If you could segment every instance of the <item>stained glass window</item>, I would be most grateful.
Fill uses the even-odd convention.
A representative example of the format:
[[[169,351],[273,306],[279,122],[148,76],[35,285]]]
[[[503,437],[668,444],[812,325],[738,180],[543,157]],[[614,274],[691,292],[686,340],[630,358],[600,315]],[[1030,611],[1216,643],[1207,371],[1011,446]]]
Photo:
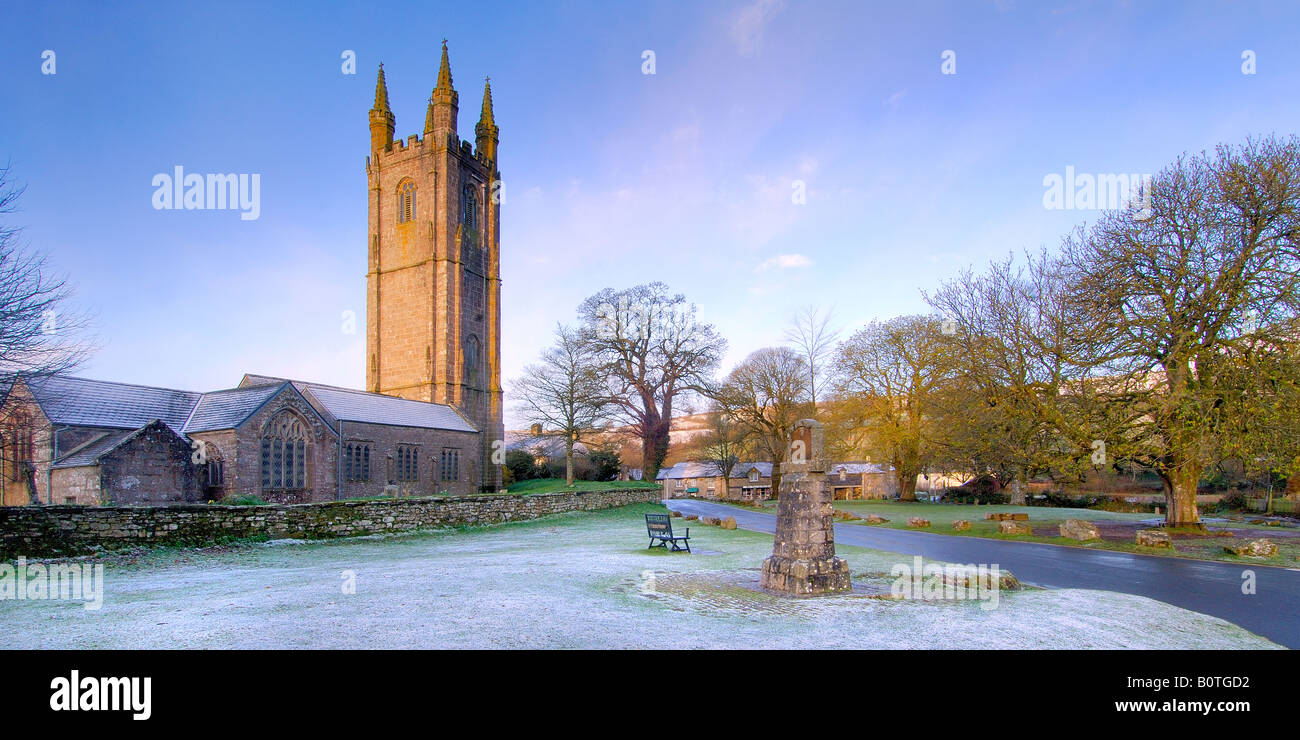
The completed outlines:
[[[265,428],[261,442],[262,484],[264,489],[301,489],[306,487],[306,454],[308,445],[307,436],[300,420],[293,412],[284,411],[277,415]]]

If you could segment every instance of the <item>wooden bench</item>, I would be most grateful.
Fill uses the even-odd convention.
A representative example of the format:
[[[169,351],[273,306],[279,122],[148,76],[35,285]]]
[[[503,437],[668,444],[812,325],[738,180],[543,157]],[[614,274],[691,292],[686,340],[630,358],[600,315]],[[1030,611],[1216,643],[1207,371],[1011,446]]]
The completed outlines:
[[[647,532],[651,542],[647,549],[655,547],[663,547],[667,549],[671,544],[671,550],[690,552],[689,541],[689,526],[684,535],[673,535],[670,516],[666,514],[645,514]]]

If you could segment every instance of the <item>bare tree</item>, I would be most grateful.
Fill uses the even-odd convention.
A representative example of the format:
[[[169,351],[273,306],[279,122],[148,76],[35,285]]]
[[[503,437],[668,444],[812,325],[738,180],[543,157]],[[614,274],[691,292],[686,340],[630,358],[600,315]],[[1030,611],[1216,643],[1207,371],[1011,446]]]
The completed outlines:
[[[712,393],[720,405],[756,442],[756,447],[773,462],[772,482],[774,490],[779,490],[780,479],[779,464],[784,461],[792,431],[797,421],[808,416],[810,409],[809,379],[806,363],[797,353],[787,347],[770,347],[754,351],[729,374],[723,385]]]
[[[818,399],[824,396],[823,391],[828,382],[829,373],[822,369],[829,365],[840,332],[830,326],[834,310],[827,310],[824,316],[816,306],[808,306],[795,313],[784,337],[800,354],[807,365],[809,394],[812,407],[811,413],[815,416],[818,411]]]
[[[45,256],[20,246],[21,229],[6,220],[0,224],[0,377],[6,385],[18,376],[29,378],[70,372],[84,361],[90,349],[77,339],[87,326],[86,317],[65,308],[71,293],[65,278],[52,273]],[[13,214],[24,189],[11,184],[8,166],[0,169],[0,214]]]
[[[1145,209],[1110,212],[1090,229],[1077,231],[1065,240],[1061,265],[1068,311],[1087,354],[1078,359],[1100,379],[1085,386],[1126,422],[1108,446],[1156,472],[1165,483],[1169,526],[1200,525],[1195,493],[1215,439],[1227,431],[1221,409],[1239,382],[1250,379],[1234,369],[1242,349],[1289,325],[1300,313],[1300,140],[1252,139],[1240,147],[1219,146],[1213,154],[1185,155],[1154,177]],[[1261,327],[1252,333],[1241,330],[1247,323]],[[1274,336],[1284,343],[1294,337]]]
[[[724,479],[729,478],[732,470],[746,452],[746,431],[720,406],[716,404],[706,412],[707,427],[704,433],[699,435],[690,442],[691,451],[701,459],[714,465],[721,473]]]
[[[698,321],[694,305],[659,281],[623,290],[607,288],[585,300],[578,310],[583,341],[597,363],[597,372],[606,383],[606,399],[634,429],[641,441],[643,474],[652,481],[668,452],[674,402],[682,395],[705,391],[727,345],[712,325]]]
[[[566,472],[566,485],[572,486],[574,482],[574,446],[595,431],[604,416],[606,406],[604,385],[596,371],[596,363],[579,334],[568,327],[557,325],[554,344],[543,353],[539,362],[526,366],[514,389],[520,400],[520,410],[528,421],[558,430],[564,437]]]
[[[1075,362],[1085,348],[1064,299],[1064,290],[1054,258],[1044,252],[1019,262],[1012,258],[992,263],[982,275],[967,270],[925,298],[942,314],[945,333],[953,349],[955,375],[949,387],[936,397],[936,414],[944,420],[940,456],[974,475],[992,474],[1011,491],[1012,503],[1023,503],[1027,479],[1050,470],[1062,470],[1081,458],[1094,438],[1109,436],[1100,424],[1086,424],[1080,408],[1089,366]]]
[[[1141,207],[1105,213],[1097,223],[1067,235],[1060,254],[1031,260],[1024,271],[997,264],[983,277],[968,276],[941,289],[930,301],[955,321],[958,342],[967,356],[963,374],[998,411],[991,418],[1005,432],[1003,453],[1023,474],[1052,464],[1052,457],[1099,466],[1137,464],[1153,471],[1165,482],[1168,526],[1199,526],[1196,497],[1199,480],[1213,456],[1233,447],[1243,459],[1265,458],[1269,468],[1290,467],[1285,446],[1267,451],[1248,449],[1294,425],[1284,410],[1296,379],[1293,358],[1296,320],[1300,313],[1300,141],[1268,138],[1179,159],[1152,179]]]

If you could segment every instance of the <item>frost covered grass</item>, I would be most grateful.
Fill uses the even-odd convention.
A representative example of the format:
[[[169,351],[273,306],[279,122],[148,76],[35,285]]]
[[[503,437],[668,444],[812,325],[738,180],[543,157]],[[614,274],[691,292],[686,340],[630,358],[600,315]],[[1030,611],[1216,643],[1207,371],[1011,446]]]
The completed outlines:
[[[159,550],[107,561],[103,608],[93,613],[70,601],[0,601],[0,646],[19,648],[508,648],[984,648],[1256,648],[1276,646],[1229,623],[1140,597],[1085,590],[1034,590],[1001,593],[997,609],[983,610],[978,602],[913,602],[850,595],[793,600],[760,593],[749,587],[772,544],[770,535],[691,524],[693,555],[646,551],[643,514],[664,510],[651,504],[604,511],[559,515],[529,522],[388,537],[308,542],[282,541],[200,551]],[[886,575],[895,563],[911,563],[911,557],[841,546],[855,575]]]
[[[509,493],[535,494],[544,493],[553,493],[565,491],[592,491],[618,489],[656,489],[660,487],[643,481],[588,481],[576,480],[572,486],[566,485],[564,478],[558,479],[531,479],[517,482],[510,485],[507,489]]]
[[[1029,515],[1031,521],[1058,523],[1070,518],[1098,521],[1138,522],[1160,518],[1150,513],[1127,513],[1090,509],[1000,505],[951,504],[943,503],[887,501],[834,501],[835,507],[862,516],[873,513],[891,519],[890,525],[906,528],[907,517],[918,516],[931,520],[933,528],[950,528],[953,521],[963,519],[982,522],[987,513],[1024,513]]]
[[[888,501],[834,501],[835,508],[863,517],[873,514],[889,519],[888,523],[873,525],[857,522],[848,523],[908,530],[908,517],[917,516],[930,520],[932,526],[925,531],[947,535],[1021,541],[1172,557],[1292,567],[1300,556],[1300,537],[1290,537],[1287,531],[1277,527],[1210,519],[1211,530],[1219,530],[1228,525],[1249,537],[1267,537],[1272,535],[1279,554],[1269,558],[1242,558],[1223,552],[1223,545],[1232,541],[1215,536],[1177,538],[1173,550],[1138,547],[1133,540],[1137,525],[1158,527],[1163,518],[1149,513],[1127,513],[1090,509],[1003,505],[986,505]],[[1059,536],[1058,525],[1070,518],[1100,523],[1117,523],[1135,526],[1118,534],[1103,528],[1103,539],[1082,542]],[[1034,531],[1034,535],[1007,535],[999,533],[998,522],[984,520],[987,513],[1025,513]],[[963,519],[971,521],[970,530],[953,531],[952,522]],[[1177,536],[1195,530],[1167,530]],[[766,508],[775,513],[775,502],[765,502]]]

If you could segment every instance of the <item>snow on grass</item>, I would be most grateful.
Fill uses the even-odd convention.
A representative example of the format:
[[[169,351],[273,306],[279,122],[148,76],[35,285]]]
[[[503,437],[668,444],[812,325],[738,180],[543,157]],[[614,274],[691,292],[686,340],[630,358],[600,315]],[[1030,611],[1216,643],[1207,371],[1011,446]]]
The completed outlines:
[[[885,648],[1256,648],[1277,646],[1232,624],[1141,597],[1086,590],[1034,590],[1001,593],[997,609],[984,610],[978,602],[923,602],[868,598],[861,594],[791,600],[756,591],[757,569],[771,549],[770,535],[692,525],[692,555],[647,551],[642,514],[663,508],[638,504],[609,511],[559,515],[531,522],[415,535],[195,551],[157,550],[135,560],[119,556],[107,562],[104,607],[93,612],[72,601],[0,601],[0,646],[20,648],[810,648],[820,647]],[[910,557],[841,545],[855,575],[886,576],[894,563],[911,563]],[[355,574],[356,594],[343,593],[347,571]]]

